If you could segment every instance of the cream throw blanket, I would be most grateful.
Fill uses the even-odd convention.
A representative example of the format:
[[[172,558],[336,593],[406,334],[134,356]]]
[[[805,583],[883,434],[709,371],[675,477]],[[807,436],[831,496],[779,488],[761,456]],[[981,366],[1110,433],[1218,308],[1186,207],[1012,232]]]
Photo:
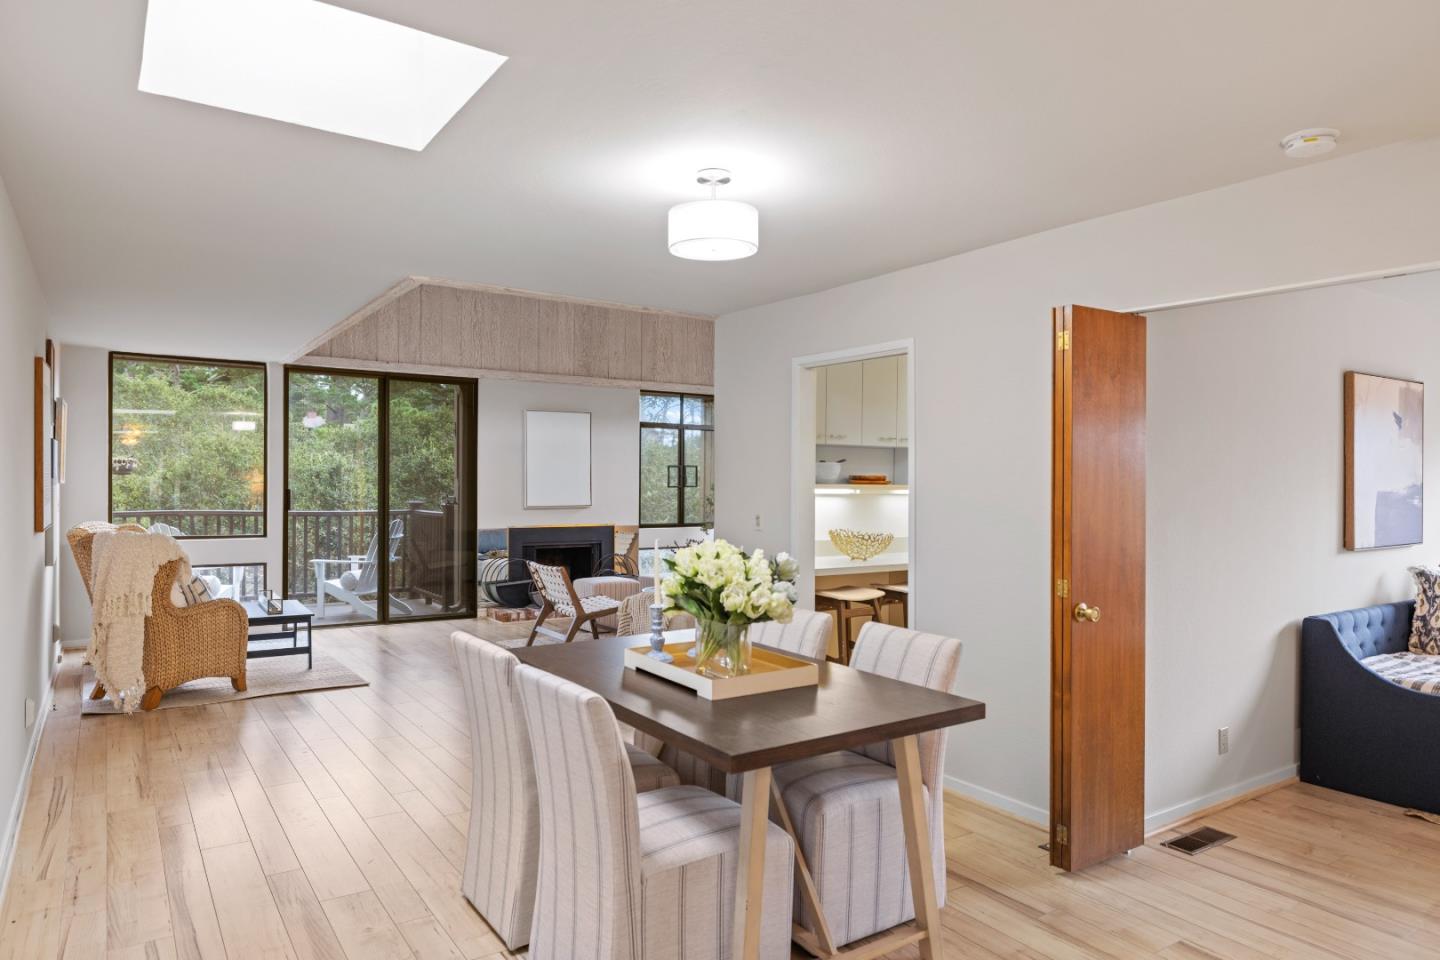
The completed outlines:
[[[169,535],[120,531],[103,531],[95,534],[92,544],[92,585],[93,599],[92,638],[86,657],[113,703],[128,714],[136,709],[146,688],[143,666],[145,618],[152,612],[152,592],[155,575],[160,566],[173,560],[185,560],[185,554]]]

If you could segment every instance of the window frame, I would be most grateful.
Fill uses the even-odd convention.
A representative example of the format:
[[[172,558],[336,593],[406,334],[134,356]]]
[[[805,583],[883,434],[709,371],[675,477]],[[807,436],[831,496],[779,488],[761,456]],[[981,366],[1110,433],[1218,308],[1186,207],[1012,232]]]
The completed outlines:
[[[637,436],[641,439],[641,446],[637,453],[637,466],[642,467],[637,476],[643,476],[643,438],[645,429],[668,429],[676,432],[678,465],[681,484],[676,487],[676,522],[646,523],[644,517],[644,498],[643,483],[637,483],[637,513],[638,527],[642,529],[659,529],[685,527],[705,527],[707,522],[704,518],[692,521],[685,516],[685,491],[690,488],[683,484],[686,469],[684,431],[694,429],[714,434],[715,424],[688,424],[684,422],[685,400],[690,399],[711,403],[713,412],[714,395],[647,389],[638,390],[638,399],[647,396],[670,397],[678,398],[680,402],[680,421],[675,423],[639,420]]]
[[[268,364],[262,361],[242,361],[113,350],[108,353],[106,418],[107,426],[107,519],[114,524],[113,481],[113,463],[115,458],[114,399],[114,376],[116,359],[200,366],[225,367],[260,370],[262,379],[262,459],[261,470],[263,481],[259,533],[186,536],[180,539],[189,541],[212,540],[254,540],[268,538],[270,479],[268,458],[270,430]]]

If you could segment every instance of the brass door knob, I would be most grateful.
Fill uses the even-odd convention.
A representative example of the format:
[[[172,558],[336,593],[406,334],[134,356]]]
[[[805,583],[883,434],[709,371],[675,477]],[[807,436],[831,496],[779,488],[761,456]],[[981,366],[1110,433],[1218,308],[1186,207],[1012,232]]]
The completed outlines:
[[[1075,621],[1082,622],[1089,622],[1094,623],[1100,621],[1101,613],[1100,608],[1088,606],[1087,604],[1082,602],[1075,607],[1073,613]]]

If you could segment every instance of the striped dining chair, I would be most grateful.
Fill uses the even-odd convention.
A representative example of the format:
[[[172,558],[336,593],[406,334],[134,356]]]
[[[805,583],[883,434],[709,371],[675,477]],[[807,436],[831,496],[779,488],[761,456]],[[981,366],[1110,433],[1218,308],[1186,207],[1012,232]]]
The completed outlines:
[[[525,664],[514,673],[532,741],[542,829],[538,884],[529,956],[533,960],[726,960],[731,957],[741,815],[739,804],[691,785],[637,794],[613,713],[599,694]],[[793,844],[782,827],[766,822],[760,952],[763,960],[789,960],[791,939]]]
[[[813,878],[830,935],[838,947],[914,919],[894,755],[888,740],[849,751],[842,751],[774,766],[773,777],[798,836],[801,854]],[[962,643],[956,639],[870,622],[861,629],[850,667],[940,691],[955,693]],[[937,900],[944,905],[946,868],[944,847],[942,768],[948,732],[942,729],[917,736],[921,775],[925,793]],[[798,897],[796,907],[801,924],[815,931],[815,918]]]
[[[520,662],[508,650],[460,631],[450,634],[468,703],[472,758],[472,791],[462,892],[512,951],[525,945],[529,940],[535,895],[540,838],[535,771],[526,723],[514,686],[514,673]],[[625,752],[638,790],[649,790],[678,785],[675,773],[644,751],[632,747]]]
[[[770,621],[750,625],[748,635],[751,643],[814,660],[824,660],[833,621],[829,614],[806,609],[795,609],[789,624]],[[740,778],[714,770],[701,759],[667,744],[662,744],[637,731],[637,741],[642,748],[658,754],[660,760],[679,774],[681,782],[701,786],[724,794],[734,800],[739,800]]]

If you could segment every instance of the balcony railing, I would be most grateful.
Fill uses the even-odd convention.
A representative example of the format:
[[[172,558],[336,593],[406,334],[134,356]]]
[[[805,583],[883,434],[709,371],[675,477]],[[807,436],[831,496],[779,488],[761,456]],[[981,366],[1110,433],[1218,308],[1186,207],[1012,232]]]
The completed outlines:
[[[136,523],[147,527],[160,523],[175,527],[191,537],[239,537],[263,535],[264,513],[259,511],[215,510],[146,510],[142,511],[113,511],[112,518],[115,523]]]
[[[405,509],[392,511],[391,517],[402,521],[402,538],[389,574],[391,593],[424,598],[448,608],[457,602],[452,567],[462,540],[456,528],[457,513],[452,502],[437,510],[426,510],[420,502],[411,502]],[[267,587],[280,591],[282,583],[289,583],[289,595],[301,599],[314,599],[317,587],[312,560],[319,558],[343,560],[366,557],[377,529],[377,510],[289,511],[286,517],[286,579],[273,578]],[[227,537],[254,536],[261,534],[263,513],[254,511],[172,510],[115,511],[112,516],[115,523],[133,522],[148,527],[161,522],[182,531],[186,536]]]

